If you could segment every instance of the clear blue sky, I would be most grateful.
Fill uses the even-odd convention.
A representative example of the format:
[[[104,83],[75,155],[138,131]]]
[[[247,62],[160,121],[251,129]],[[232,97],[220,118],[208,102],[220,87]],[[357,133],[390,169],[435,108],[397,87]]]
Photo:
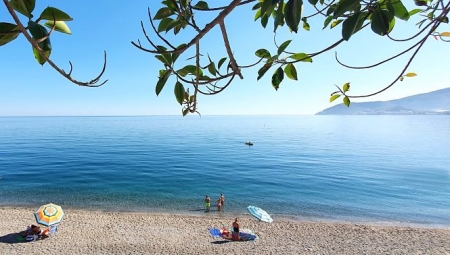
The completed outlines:
[[[0,116],[23,115],[29,116],[42,115],[181,115],[181,106],[177,103],[173,94],[174,80],[170,80],[158,98],[155,93],[158,71],[162,66],[153,55],[143,52],[131,45],[130,41],[139,39],[146,45],[140,26],[141,19],[151,31],[147,16],[147,7],[151,8],[154,15],[161,5],[159,0],[145,1],[141,0],[125,1],[98,0],[94,1],[80,0],[74,1],[36,0],[36,16],[47,6],[53,6],[67,12],[74,20],[68,23],[73,35],[68,35],[55,32],[52,36],[53,51],[51,57],[55,63],[67,70],[69,59],[74,65],[73,77],[78,80],[91,80],[101,69],[104,49],[108,55],[108,65],[104,78],[110,81],[98,88],[85,88],[72,84],[46,64],[42,67],[34,59],[31,47],[23,36],[0,48],[1,63],[0,102]],[[224,114],[313,114],[333,105],[328,102],[329,96],[335,89],[334,84],[340,85],[351,81],[351,94],[363,94],[373,92],[388,84],[396,77],[406,61],[405,56],[378,68],[363,71],[346,69],[335,62],[333,53],[337,50],[342,60],[351,65],[366,65],[374,63],[410,46],[413,42],[393,43],[387,38],[376,35],[369,29],[357,34],[336,49],[315,58],[313,64],[303,63],[297,65],[299,81],[285,80],[276,92],[271,85],[272,68],[261,81],[256,81],[258,67],[244,71],[244,80],[236,79],[228,89],[216,96],[203,96],[199,98],[199,110],[203,115]],[[406,79],[380,95],[359,101],[387,100],[449,87],[447,75],[449,50],[448,44],[430,38],[408,71],[418,73],[417,77]],[[268,48],[272,53],[277,50],[273,44],[272,21],[264,31],[259,21],[254,22],[251,5],[240,7],[226,19],[230,41],[240,65],[251,64],[258,59],[253,53],[260,48]],[[277,38],[279,43],[289,39],[294,39],[287,51],[304,52],[316,52],[341,38],[341,25],[333,29],[322,30],[324,18],[310,19],[311,31],[300,30],[298,34],[288,32],[287,27],[279,28]],[[209,53],[215,62],[226,55],[218,26],[201,42],[202,54]],[[414,25],[419,19],[418,15],[407,22],[397,20],[392,36],[396,38],[403,38],[418,31]],[[190,41],[194,34],[190,30],[170,39],[180,43]],[[12,22],[3,4],[0,10],[1,22]],[[204,24],[218,13],[214,12],[198,18],[199,25]],[[178,68],[185,65],[184,59],[192,56],[192,50],[178,60]],[[210,7],[225,5],[229,0],[210,1]],[[313,10],[307,2],[303,14],[311,14]],[[450,31],[446,23],[440,31]],[[408,1],[404,1],[408,8],[415,8]]]

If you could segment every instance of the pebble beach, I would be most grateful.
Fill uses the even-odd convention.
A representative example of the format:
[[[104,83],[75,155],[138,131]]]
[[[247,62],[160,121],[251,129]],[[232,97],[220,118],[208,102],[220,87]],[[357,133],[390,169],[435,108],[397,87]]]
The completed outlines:
[[[0,207],[0,254],[171,254],[366,254],[450,254],[450,228],[438,228],[333,222],[309,222],[275,218],[272,224],[260,222],[248,215],[234,215],[227,217],[212,214],[196,215],[129,212],[114,212],[65,209],[65,215],[57,234],[48,238],[31,242],[20,242],[17,238],[18,233],[35,222],[33,214],[36,208],[8,207]],[[213,227],[229,227],[235,216],[239,217],[241,228],[252,229],[260,238],[254,241],[230,241],[219,238],[213,238],[207,229]]]

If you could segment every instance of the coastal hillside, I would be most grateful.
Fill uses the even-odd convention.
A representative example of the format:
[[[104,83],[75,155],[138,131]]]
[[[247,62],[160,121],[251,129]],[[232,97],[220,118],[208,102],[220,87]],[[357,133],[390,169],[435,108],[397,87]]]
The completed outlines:
[[[316,113],[316,115],[417,115],[421,114],[426,115],[446,114],[450,115],[450,88],[443,89],[427,93],[410,96],[403,98],[387,101],[361,102],[352,102],[349,108],[342,103],[326,109],[320,112]]]

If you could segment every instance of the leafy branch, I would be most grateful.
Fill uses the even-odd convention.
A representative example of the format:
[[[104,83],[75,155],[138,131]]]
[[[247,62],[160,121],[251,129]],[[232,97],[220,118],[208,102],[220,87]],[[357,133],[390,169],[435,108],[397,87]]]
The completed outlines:
[[[32,46],[34,55],[39,64],[43,65],[47,62],[54,69],[71,82],[81,86],[96,87],[106,84],[107,80],[100,83],[99,82],[106,69],[106,52],[104,52],[104,62],[103,67],[99,75],[90,81],[84,82],[76,80],[71,76],[73,69],[73,64],[69,61],[70,68],[68,73],[66,72],[57,65],[49,58],[52,50],[50,39],[52,32],[56,31],[68,34],[72,34],[64,21],[71,21],[72,19],[68,14],[54,7],[47,7],[34,22],[32,19],[35,5],[35,0],[3,0],[6,8],[16,24],[14,24],[3,22],[0,23],[0,46],[4,45],[16,39],[21,32]],[[28,18],[28,25],[26,28],[17,16],[16,12],[20,13]],[[48,20],[44,25],[51,28],[49,32],[48,30],[38,22],[42,20]]]

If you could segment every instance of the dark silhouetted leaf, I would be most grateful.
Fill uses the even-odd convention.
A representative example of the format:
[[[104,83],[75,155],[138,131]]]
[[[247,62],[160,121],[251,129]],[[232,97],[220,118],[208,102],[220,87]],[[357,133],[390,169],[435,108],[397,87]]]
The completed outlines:
[[[280,55],[283,51],[284,53],[284,51],[291,42],[293,40],[288,40],[286,41],[279,46],[278,51],[278,55]]]
[[[9,3],[13,9],[26,16],[27,17],[31,18],[33,17],[32,13],[35,7],[35,0],[10,0]]]
[[[361,12],[357,12],[351,16],[346,19],[343,23],[342,28],[342,36],[344,40],[348,41],[351,36],[360,30],[363,24],[366,13]]]
[[[226,60],[228,58],[225,57],[221,59],[220,59],[218,63],[218,68],[220,69],[223,64]]]
[[[207,3],[208,2],[203,1],[199,1],[195,6],[196,8],[201,9],[209,9],[209,7]]]
[[[269,51],[265,49],[260,49],[256,51],[255,54],[257,56],[261,58],[270,58],[271,56]]]
[[[164,8],[159,9],[153,18],[154,20],[158,20],[168,17],[174,13],[172,10],[166,7],[162,7]]]
[[[302,14],[303,2],[302,0],[289,0],[286,4],[284,12],[285,12],[285,21],[287,25],[290,29],[296,33],[297,33]]]
[[[379,35],[383,36],[390,32],[393,28],[393,24],[395,21],[393,14],[385,10],[376,9],[372,14],[371,17],[371,25],[372,31]]]
[[[20,32],[17,25],[9,23],[4,22],[0,22],[0,46],[4,45],[12,41],[16,38],[17,38],[20,33]]]
[[[184,100],[185,90],[183,84],[181,82],[177,81],[174,88],[174,93],[177,100],[181,106]]]
[[[272,64],[272,62],[269,62],[267,63],[262,67],[258,70],[258,75],[257,80],[261,79],[267,71],[271,68]]]
[[[279,67],[274,73],[272,77],[272,86],[276,89],[274,90],[278,90],[280,84],[284,78],[284,73],[281,67]]]
[[[155,88],[156,95],[158,96],[162,90],[168,79],[171,73],[171,70],[160,70],[160,75],[157,84]]]
[[[341,0],[337,5],[335,11],[334,9],[333,18],[335,18],[335,19],[340,17],[346,12],[352,10],[358,3],[359,5],[359,0]]]

